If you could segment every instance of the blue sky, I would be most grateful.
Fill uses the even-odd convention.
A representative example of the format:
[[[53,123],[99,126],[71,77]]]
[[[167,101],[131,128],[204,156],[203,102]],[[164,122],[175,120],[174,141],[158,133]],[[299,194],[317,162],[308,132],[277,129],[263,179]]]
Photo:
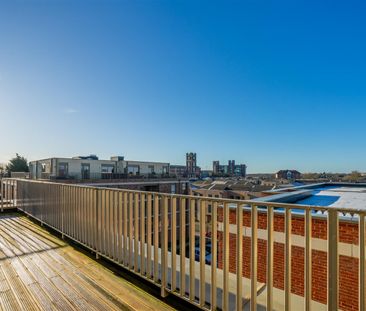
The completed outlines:
[[[184,163],[185,152],[197,151],[199,164],[205,169],[211,168],[213,159],[225,162],[230,159],[247,164],[249,172],[271,172],[292,167],[301,171],[366,171],[366,56],[366,4],[349,1],[132,1],[0,1],[0,111],[1,133],[0,162],[4,162],[17,152],[30,159],[96,153],[101,158],[123,154],[127,159],[165,161],[175,164]]]

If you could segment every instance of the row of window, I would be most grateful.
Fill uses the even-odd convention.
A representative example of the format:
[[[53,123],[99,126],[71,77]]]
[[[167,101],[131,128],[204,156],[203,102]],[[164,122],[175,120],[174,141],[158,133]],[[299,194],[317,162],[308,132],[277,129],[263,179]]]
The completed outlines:
[[[58,170],[59,176],[66,176],[68,173],[68,163],[59,163],[58,166]],[[101,173],[115,173],[115,169],[114,165],[102,164],[101,167]],[[128,165],[127,168],[127,173],[130,174],[136,175],[140,173],[140,166],[136,165]],[[83,173],[90,172],[90,164],[81,164],[81,172]],[[154,165],[149,165],[148,168],[148,172],[149,174],[153,174],[155,173],[155,169]],[[163,167],[163,174],[167,173],[168,170],[167,167]]]

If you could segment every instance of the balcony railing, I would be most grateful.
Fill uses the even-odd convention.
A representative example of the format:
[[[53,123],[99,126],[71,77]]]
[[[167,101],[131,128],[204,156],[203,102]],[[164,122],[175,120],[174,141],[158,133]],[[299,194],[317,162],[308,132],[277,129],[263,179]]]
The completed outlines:
[[[26,180],[2,179],[1,184],[1,208],[15,207],[65,236],[79,243],[99,256],[106,258],[160,287],[162,295],[173,294],[203,309],[242,310],[248,302],[251,310],[256,310],[259,305],[264,305],[267,310],[274,310],[278,304],[285,310],[299,310],[299,300],[301,309],[310,310],[315,300],[321,303],[330,311],[349,308],[343,302],[340,290],[340,221],[349,221],[342,218],[343,213],[352,214],[353,224],[357,230],[357,251],[356,299],[359,310],[365,310],[366,305],[365,278],[365,210],[264,202],[245,201],[143,192]],[[316,240],[317,244],[324,242],[325,265],[324,280],[313,280],[316,252],[313,245],[315,228],[319,228],[325,238]],[[313,289],[315,282],[325,283],[326,299],[319,298]],[[299,249],[300,244],[302,260],[295,263]],[[274,259],[281,248],[281,260]],[[293,214],[293,209],[301,210],[303,214]],[[313,211],[324,212],[321,216],[315,215]]]

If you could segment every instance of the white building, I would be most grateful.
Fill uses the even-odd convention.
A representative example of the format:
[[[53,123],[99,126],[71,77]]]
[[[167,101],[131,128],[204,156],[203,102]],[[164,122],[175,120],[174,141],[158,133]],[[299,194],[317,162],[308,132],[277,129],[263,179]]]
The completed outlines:
[[[75,179],[91,179],[114,178],[125,178],[130,176],[163,177],[169,175],[169,163],[140,161],[126,161],[122,156],[113,157],[109,160],[100,160],[94,155],[84,157],[64,158],[51,158],[29,162],[30,172],[30,178],[35,179],[62,179],[66,178]]]

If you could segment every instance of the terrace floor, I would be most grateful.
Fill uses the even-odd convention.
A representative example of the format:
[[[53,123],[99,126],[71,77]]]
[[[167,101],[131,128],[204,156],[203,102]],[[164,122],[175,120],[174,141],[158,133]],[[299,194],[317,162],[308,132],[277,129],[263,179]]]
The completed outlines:
[[[34,223],[24,216],[15,213],[11,214],[0,215],[0,310],[135,310],[173,310],[172,308],[153,296],[141,290],[82,253]]]

